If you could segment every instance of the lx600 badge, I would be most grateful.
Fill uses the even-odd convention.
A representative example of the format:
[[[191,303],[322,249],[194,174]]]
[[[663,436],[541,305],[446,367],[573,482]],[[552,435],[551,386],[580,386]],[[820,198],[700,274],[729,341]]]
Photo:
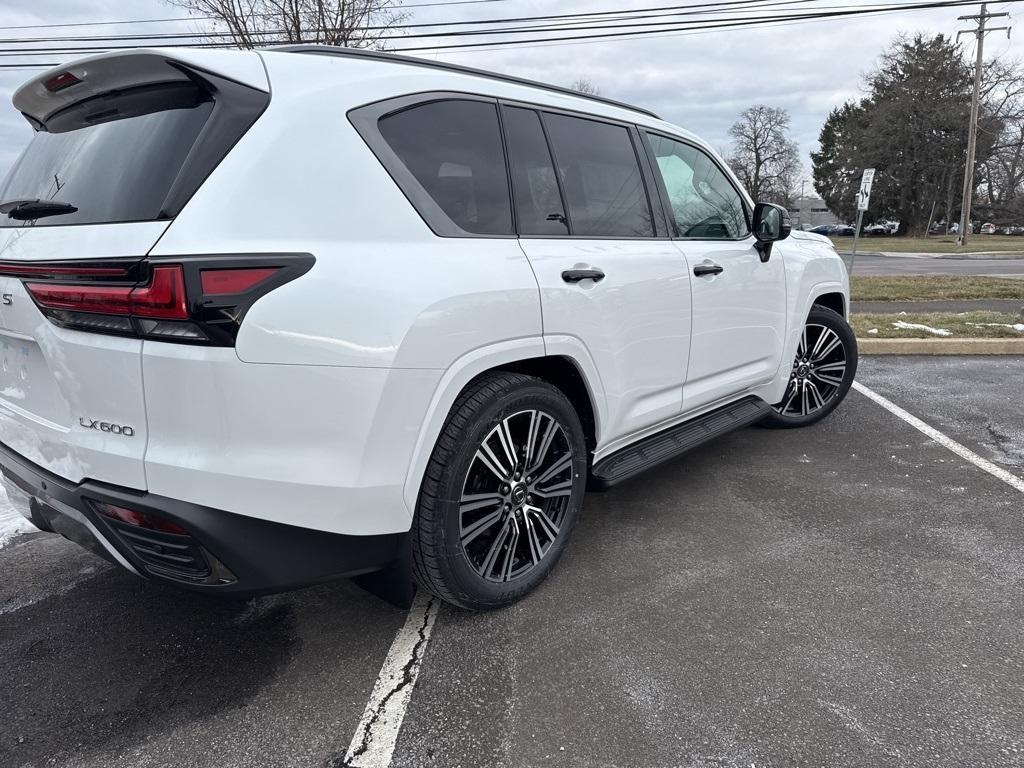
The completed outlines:
[[[120,435],[128,437],[134,436],[135,432],[133,427],[126,425],[121,425],[80,417],[79,421],[81,426],[88,429],[94,429],[103,432]]]

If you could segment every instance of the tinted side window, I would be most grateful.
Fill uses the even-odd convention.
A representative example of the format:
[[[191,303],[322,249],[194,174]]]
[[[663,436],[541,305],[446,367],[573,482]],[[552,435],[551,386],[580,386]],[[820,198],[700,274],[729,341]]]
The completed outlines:
[[[642,175],[629,131],[623,127],[565,115],[544,114],[569,212],[573,234],[602,237],[653,237],[654,229]]]
[[[508,180],[496,104],[466,100],[447,100],[418,105],[381,118],[378,125],[382,137],[431,198],[459,228],[473,234],[507,235],[513,232]]]
[[[694,147],[662,136],[646,134],[668,194],[675,236],[706,239],[735,239],[745,236],[749,230],[744,204],[740,195],[721,170],[706,154]]]
[[[538,113],[532,110],[505,106],[503,114],[508,148],[519,235],[564,235],[569,232],[554,166]]]

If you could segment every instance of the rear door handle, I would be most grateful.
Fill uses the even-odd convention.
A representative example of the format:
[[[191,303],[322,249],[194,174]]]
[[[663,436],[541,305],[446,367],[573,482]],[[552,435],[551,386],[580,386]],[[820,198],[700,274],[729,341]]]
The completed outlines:
[[[725,269],[721,266],[710,262],[708,263],[700,264],[694,267],[694,275],[700,277],[721,274]]]
[[[586,269],[575,269],[563,271],[561,274],[563,281],[570,283],[577,283],[583,280],[591,279],[595,282],[599,282],[605,278],[605,274],[602,270],[594,268]]]

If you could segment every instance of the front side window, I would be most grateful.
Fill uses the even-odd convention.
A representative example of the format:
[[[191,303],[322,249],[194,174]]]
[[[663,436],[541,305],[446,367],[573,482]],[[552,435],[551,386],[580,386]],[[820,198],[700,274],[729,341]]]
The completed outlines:
[[[569,212],[573,235],[612,238],[653,237],[655,233],[644,182],[629,130],[625,127],[572,116],[547,113],[544,118]]]
[[[422,104],[382,117],[377,124],[383,139],[429,197],[458,228],[467,233],[481,235],[511,235],[513,231],[508,180],[496,104],[488,102],[453,99]]]
[[[654,134],[646,134],[667,192],[672,215],[674,235],[678,237],[706,239],[738,239],[748,234],[749,230],[744,204],[740,195],[721,170],[708,155],[693,146]]]

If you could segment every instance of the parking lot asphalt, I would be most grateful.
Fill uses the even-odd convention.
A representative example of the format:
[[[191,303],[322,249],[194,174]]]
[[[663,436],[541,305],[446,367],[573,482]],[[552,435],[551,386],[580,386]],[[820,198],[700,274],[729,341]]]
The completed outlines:
[[[580,526],[559,568],[536,593],[509,609],[482,616],[441,608],[399,736],[392,766],[1024,766],[1024,500],[1020,492],[947,450],[856,391],[837,413],[816,427],[794,431],[743,430],[607,493],[588,496]],[[241,603],[221,603],[137,581],[49,534],[31,534],[0,550],[0,766],[339,766],[403,614],[345,583]],[[1024,458],[1021,358],[866,358],[858,380],[991,461],[1019,475]]]

